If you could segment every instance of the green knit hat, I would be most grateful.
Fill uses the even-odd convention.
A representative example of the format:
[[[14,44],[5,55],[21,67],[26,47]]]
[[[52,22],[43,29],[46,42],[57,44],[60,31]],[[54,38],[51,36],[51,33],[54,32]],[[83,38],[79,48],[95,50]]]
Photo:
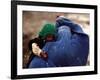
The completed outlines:
[[[46,23],[43,27],[41,31],[39,33],[39,37],[40,35],[43,39],[47,38],[45,37],[50,34],[50,35],[54,35],[55,37],[56,33],[56,29],[54,24],[50,23]]]

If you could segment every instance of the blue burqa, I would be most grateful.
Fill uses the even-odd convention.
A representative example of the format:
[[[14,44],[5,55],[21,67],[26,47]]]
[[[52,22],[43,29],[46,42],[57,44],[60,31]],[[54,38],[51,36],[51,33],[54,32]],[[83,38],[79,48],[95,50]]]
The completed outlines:
[[[64,18],[60,18],[56,20],[57,36],[57,40],[54,42],[47,42],[43,48],[43,50],[47,52],[48,54],[48,59],[46,60],[44,60],[36,56],[31,62],[29,66],[29,68],[35,68],[50,67],[57,67],[72,66],[81,66],[86,65],[87,61],[87,59],[89,51],[89,38],[87,34],[85,34],[79,25],[75,23],[68,19]]]

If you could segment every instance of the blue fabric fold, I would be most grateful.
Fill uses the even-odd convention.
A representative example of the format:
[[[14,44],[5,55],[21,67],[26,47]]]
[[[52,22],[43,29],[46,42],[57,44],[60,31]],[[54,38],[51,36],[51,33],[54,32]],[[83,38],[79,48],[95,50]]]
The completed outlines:
[[[62,18],[58,18],[56,21],[56,26],[57,28],[62,26],[66,26],[70,27],[71,30],[77,33],[85,34],[86,35],[83,31],[81,27],[77,24],[70,20],[66,18],[60,17]]]

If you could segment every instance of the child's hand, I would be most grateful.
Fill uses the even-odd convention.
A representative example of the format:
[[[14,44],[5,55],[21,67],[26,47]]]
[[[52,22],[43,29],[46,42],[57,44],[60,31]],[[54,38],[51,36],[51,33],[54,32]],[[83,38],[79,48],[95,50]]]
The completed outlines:
[[[42,59],[43,58],[45,60],[47,60],[48,56],[49,55],[45,52],[43,50],[40,54]]]

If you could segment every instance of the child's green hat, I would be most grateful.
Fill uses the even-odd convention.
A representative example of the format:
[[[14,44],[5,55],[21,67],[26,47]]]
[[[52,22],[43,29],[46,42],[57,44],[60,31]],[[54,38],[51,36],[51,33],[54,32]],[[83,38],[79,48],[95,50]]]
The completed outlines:
[[[45,39],[47,35],[54,35],[55,37],[56,32],[56,28],[54,24],[50,23],[46,23],[43,27],[41,31],[39,32],[39,36],[40,36],[44,39]]]

